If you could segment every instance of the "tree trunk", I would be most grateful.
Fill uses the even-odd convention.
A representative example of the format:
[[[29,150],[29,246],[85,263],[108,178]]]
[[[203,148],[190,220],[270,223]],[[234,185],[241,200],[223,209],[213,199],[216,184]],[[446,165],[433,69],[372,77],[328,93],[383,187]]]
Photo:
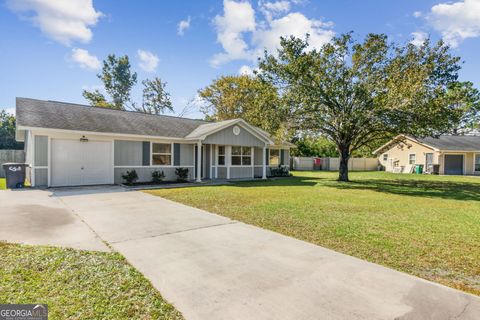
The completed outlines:
[[[343,182],[347,182],[349,181],[348,172],[348,161],[350,157],[349,147],[341,147],[340,150],[340,157],[339,170],[339,174],[338,181]]]

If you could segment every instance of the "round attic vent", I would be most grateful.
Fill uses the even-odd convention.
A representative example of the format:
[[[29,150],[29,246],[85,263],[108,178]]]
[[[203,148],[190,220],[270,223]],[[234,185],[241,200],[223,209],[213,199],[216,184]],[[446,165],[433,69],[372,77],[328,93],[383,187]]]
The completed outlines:
[[[240,127],[236,126],[233,127],[233,132],[235,135],[239,135],[240,133]]]

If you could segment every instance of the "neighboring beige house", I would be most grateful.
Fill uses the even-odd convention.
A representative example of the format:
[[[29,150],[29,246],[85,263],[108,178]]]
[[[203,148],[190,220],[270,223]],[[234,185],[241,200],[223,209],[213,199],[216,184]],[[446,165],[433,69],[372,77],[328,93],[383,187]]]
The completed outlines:
[[[401,135],[396,137],[386,144],[374,151],[379,159],[380,164],[384,166],[386,171],[395,172],[404,172],[413,166],[419,164],[424,165],[425,171],[430,172],[436,171],[440,174],[455,175],[480,175],[480,136],[447,135],[436,138],[426,138],[420,139]]]

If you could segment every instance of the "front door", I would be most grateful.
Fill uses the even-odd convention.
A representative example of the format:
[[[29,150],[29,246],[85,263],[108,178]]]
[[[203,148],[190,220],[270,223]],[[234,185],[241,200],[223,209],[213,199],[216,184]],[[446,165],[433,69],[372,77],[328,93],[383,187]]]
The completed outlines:
[[[428,172],[431,172],[433,169],[433,153],[426,153],[425,168]]]

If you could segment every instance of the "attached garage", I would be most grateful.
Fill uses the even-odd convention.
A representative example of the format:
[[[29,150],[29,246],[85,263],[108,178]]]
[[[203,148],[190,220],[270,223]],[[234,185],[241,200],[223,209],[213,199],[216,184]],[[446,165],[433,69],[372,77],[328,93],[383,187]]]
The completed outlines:
[[[106,141],[85,141],[61,139],[51,139],[51,186],[71,186],[88,185],[113,184],[113,169],[112,142]]]
[[[460,155],[454,154],[456,155],[450,155],[446,154],[444,160],[444,173],[447,175],[463,175],[464,173],[464,155]]]

